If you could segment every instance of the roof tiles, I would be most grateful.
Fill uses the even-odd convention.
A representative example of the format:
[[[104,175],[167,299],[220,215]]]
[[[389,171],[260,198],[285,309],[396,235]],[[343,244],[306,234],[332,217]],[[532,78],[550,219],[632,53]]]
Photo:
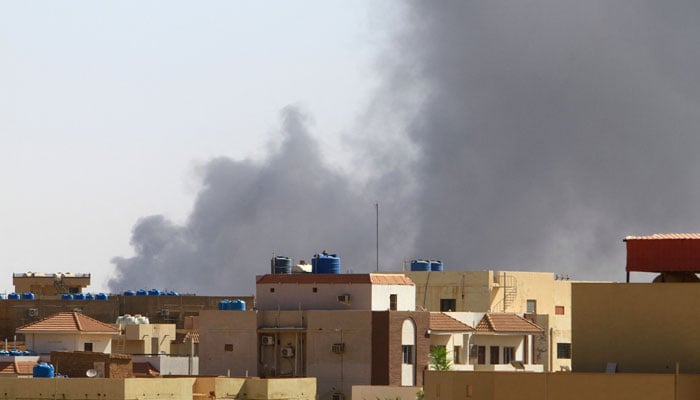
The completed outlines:
[[[486,313],[479,323],[476,328],[476,333],[523,333],[527,334],[538,333],[542,333],[543,329],[532,322],[515,314],[507,313]]]
[[[431,331],[442,332],[457,332],[474,331],[474,328],[460,321],[459,321],[448,315],[440,312],[430,312],[430,321],[429,328]]]
[[[61,312],[20,327],[15,330],[20,333],[53,332],[98,333],[114,334],[119,332],[118,328],[94,319],[77,312]]]
[[[700,233],[659,233],[646,236],[627,236],[624,240],[657,240],[680,239],[700,239]]]

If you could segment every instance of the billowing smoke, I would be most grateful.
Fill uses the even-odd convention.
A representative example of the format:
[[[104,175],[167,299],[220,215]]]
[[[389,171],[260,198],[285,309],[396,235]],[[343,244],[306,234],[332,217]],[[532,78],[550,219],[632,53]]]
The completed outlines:
[[[374,201],[382,203],[382,266],[396,269],[404,258],[441,258],[449,270],[498,268],[562,272],[579,279],[622,279],[624,275],[624,235],[700,230],[700,218],[693,205],[700,203],[700,133],[700,81],[694,78],[700,67],[699,25],[700,3],[523,0],[515,1],[406,2],[399,26],[382,62],[385,84],[369,112],[375,124],[402,128],[403,139],[410,146],[398,150],[392,138],[384,142],[378,133],[363,145],[347,148],[366,158],[370,169],[362,168],[363,180],[327,167],[316,142],[307,134],[302,115],[293,109],[285,110],[284,142],[262,163],[218,158],[206,165],[203,186],[187,224],[175,225],[160,215],[139,220],[133,232],[134,258],[115,258],[118,276],[110,282],[111,289],[158,286],[213,293],[252,293],[254,274],[266,272],[271,252],[302,258],[324,249],[340,252],[345,267],[360,272],[374,270]]]
[[[413,2],[406,12],[404,28],[399,37],[402,73],[408,72],[416,79],[406,79],[409,93],[416,82],[428,90],[409,133],[420,149],[418,209],[421,228],[415,245],[416,253],[445,258],[448,266],[480,268],[497,267],[565,272],[579,279],[622,279],[624,275],[624,235],[700,230],[700,217],[695,206],[700,200],[700,132],[700,80],[695,78],[700,68],[699,24],[700,5],[692,2],[659,3],[651,1],[636,2],[527,0],[523,1],[483,1]]]
[[[366,272],[376,268],[376,224],[374,203],[383,190],[374,190],[372,182],[357,183],[326,165],[318,144],[307,132],[304,114],[290,106],[282,112],[284,137],[280,146],[262,162],[238,161],[223,157],[211,160],[203,169],[203,185],[188,221],[180,227],[159,215],[142,218],[134,227],[131,242],[136,254],[132,258],[113,258],[117,274],[108,284],[113,291],[146,287],[167,288],[204,294],[250,294],[254,293],[255,275],[269,273],[272,253],[310,261],[312,254],[326,250],[340,254],[344,271]]]

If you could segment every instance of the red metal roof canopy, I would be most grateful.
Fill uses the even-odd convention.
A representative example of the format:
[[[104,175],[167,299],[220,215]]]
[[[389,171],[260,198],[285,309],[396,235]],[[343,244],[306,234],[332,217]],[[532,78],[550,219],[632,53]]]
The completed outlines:
[[[666,234],[656,234],[648,236],[629,236],[625,238],[627,249],[627,258],[626,271],[631,272],[700,272],[700,233],[668,233]]]

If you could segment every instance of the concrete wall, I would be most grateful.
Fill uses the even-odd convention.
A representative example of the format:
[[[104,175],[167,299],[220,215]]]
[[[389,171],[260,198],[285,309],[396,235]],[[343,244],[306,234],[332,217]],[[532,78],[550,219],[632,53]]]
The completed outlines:
[[[392,400],[397,399],[412,400],[417,398],[417,393],[423,388],[419,387],[382,386],[356,385],[352,387],[352,400],[368,400],[385,399]]]
[[[209,375],[236,376],[240,377],[249,376],[258,376],[258,311],[230,311],[208,310],[200,313],[200,342],[199,346],[200,364],[200,373]]]
[[[125,335],[118,340],[126,340],[125,346],[125,350],[118,349],[116,350],[129,354],[160,354],[162,350],[166,354],[171,354],[171,341],[175,339],[176,335],[176,331],[175,324],[136,324],[125,326]],[[122,343],[117,341],[114,346],[118,348]],[[157,339],[156,344],[154,340]]]
[[[396,295],[397,301],[397,306],[395,311],[414,311],[416,298],[415,295],[415,287],[412,285],[372,285],[372,301],[371,310],[376,311],[385,311],[390,309],[390,295]]]
[[[449,400],[466,398],[472,400],[533,400],[537,399],[598,400],[666,400],[670,399],[683,400],[695,399],[700,391],[700,375],[680,375],[676,378],[673,374],[617,374],[595,373],[546,373],[536,374],[524,372],[449,372],[429,371],[426,375],[426,381],[424,386],[425,400]]]
[[[96,352],[111,353],[111,348],[112,334],[88,334],[68,333],[62,334],[40,333],[32,333],[26,335],[25,342],[26,349],[32,350],[40,354],[47,354],[53,351],[83,351],[85,343],[92,343],[92,351]]]
[[[605,371],[607,363],[615,361],[619,372],[640,372],[673,373],[677,361],[682,373],[700,373],[700,351],[697,345],[700,341],[700,295],[700,285],[696,283],[576,283],[573,287],[573,306],[575,310],[572,321],[572,337],[573,367],[575,371],[590,372]]]
[[[0,378],[0,395],[5,400],[36,399],[99,399],[122,400],[145,399],[188,400],[202,398],[212,400],[238,398],[244,399],[275,400],[289,399],[312,400],[316,399],[315,378],[283,379],[257,379],[194,377],[179,377],[177,378],[143,378],[113,379],[109,378],[33,379]]]
[[[133,356],[133,362],[149,362],[154,368],[158,370],[161,376],[172,375],[199,375],[199,361],[198,357],[178,357],[166,355],[156,355],[152,356]]]
[[[75,377],[80,378],[86,376],[86,372],[91,369],[98,371],[98,376],[106,378],[127,378],[133,376],[133,366],[131,357],[124,355],[109,354],[90,352],[51,352],[51,362],[54,366],[56,374],[66,375],[72,378]]]

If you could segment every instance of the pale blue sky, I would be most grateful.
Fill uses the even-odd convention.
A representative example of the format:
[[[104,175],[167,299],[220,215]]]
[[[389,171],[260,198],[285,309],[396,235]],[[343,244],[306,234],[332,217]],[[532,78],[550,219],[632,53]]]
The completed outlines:
[[[385,39],[384,18],[390,11],[386,4],[379,10],[370,7],[370,1],[299,1],[221,1],[199,2],[163,1],[58,2],[0,1],[0,244],[0,291],[12,291],[11,272],[93,272],[92,291],[105,291],[111,257],[133,253],[128,243],[131,229],[139,217],[161,213],[179,222],[186,217],[198,188],[196,166],[215,156],[224,155],[239,159],[264,156],[268,143],[276,138],[279,110],[289,104],[299,104],[313,117],[313,133],[325,144],[337,147],[339,134],[352,129],[357,117],[370,100],[378,81],[373,65]]]

